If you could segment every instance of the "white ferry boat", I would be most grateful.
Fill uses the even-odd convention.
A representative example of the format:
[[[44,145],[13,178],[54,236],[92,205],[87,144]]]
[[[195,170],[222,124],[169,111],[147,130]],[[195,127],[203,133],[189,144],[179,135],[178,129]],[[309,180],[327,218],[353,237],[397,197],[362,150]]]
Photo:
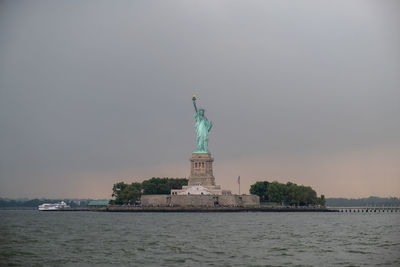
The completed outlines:
[[[55,203],[49,204],[51,203],[45,203],[41,205],[38,206],[38,209],[44,211],[60,210],[64,208],[70,208],[69,204],[68,206],[64,201],[59,202],[61,203]]]

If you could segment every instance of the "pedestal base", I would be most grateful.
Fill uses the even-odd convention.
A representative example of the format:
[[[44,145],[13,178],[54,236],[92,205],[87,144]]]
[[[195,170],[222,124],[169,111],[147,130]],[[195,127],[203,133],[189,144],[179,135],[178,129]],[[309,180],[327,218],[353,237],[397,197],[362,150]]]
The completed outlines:
[[[222,190],[220,186],[215,184],[215,179],[213,175],[213,171],[212,164],[214,160],[210,153],[193,153],[190,159],[191,165],[191,170],[188,183],[188,186],[183,186],[182,189],[176,190],[171,190],[171,195],[205,195],[203,196],[212,195],[220,195],[226,196],[231,195],[231,191],[227,190]]]
[[[213,175],[213,171],[212,164],[214,160],[211,154],[205,153],[193,153],[190,159],[191,165],[191,171],[188,184],[190,186],[196,185],[207,186],[215,186],[215,179]]]
[[[176,189],[171,190],[171,195],[232,195],[231,191],[227,190],[223,190],[219,185],[213,186],[212,186],[191,185],[187,186],[184,186],[180,189],[176,190]]]

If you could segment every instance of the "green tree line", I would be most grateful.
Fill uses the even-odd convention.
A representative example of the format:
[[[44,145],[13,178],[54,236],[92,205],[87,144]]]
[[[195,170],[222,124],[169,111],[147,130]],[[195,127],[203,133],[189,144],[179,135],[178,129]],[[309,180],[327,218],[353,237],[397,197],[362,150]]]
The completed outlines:
[[[260,202],[274,202],[289,205],[305,206],[308,205],[325,205],[326,201],[324,195],[317,197],[317,193],[310,186],[298,185],[294,183],[289,182],[285,184],[275,181],[271,182],[265,181],[259,181],[250,186],[250,193],[260,196]]]
[[[184,178],[157,178],[153,177],[153,178],[143,181],[142,183],[136,182],[129,184],[124,183],[126,182],[119,182],[115,184],[114,183],[112,197],[115,199],[110,201],[110,204],[117,205],[130,204],[134,204],[140,200],[141,195],[167,194],[170,194],[171,189],[181,189],[183,186],[188,184],[188,179]]]

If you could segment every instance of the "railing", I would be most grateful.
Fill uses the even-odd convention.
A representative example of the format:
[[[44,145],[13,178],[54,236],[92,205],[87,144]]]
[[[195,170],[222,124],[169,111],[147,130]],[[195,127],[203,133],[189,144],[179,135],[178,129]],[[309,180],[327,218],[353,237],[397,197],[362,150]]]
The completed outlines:
[[[368,213],[393,212],[400,212],[400,207],[328,207],[328,209],[335,210],[339,211],[339,212],[358,213]]]

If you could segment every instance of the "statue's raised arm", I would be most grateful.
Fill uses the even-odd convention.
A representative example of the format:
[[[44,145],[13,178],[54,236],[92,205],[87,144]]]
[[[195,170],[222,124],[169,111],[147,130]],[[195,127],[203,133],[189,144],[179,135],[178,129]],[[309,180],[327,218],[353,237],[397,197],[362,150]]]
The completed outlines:
[[[196,104],[196,97],[194,94],[192,97],[195,113],[197,114],[198,112]]]

